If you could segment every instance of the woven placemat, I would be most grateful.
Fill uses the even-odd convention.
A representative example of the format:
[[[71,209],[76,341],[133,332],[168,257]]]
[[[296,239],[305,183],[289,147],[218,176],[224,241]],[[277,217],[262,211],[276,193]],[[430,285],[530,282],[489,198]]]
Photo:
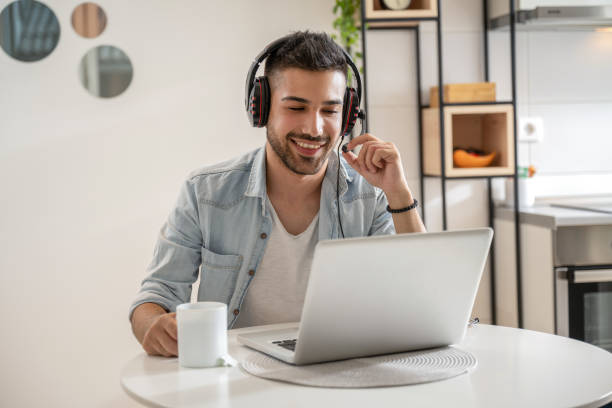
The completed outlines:
[[[477,361],[473,354],[453,346],[394,354],[299,366],[288,364],[267,355],[251,349],[250,354],[239,363],[246,372],[259,377],[302,385],[320,387],[345,388],[356,388],[394,386],[425,383],[451,378],[464,373],[476,367]]]

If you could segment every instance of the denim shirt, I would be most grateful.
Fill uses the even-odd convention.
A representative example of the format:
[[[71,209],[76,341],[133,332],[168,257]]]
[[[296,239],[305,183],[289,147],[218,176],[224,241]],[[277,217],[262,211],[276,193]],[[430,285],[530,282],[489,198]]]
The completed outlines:
[[[233,326],[248,288],[262,259],[272,227],[272,218],[266,203],[266,152],[262,147],[239,158],[203,168],[192,173],[183,184],[176,204],[160,231],[151,262],[147,269],[148,276],[143,280],[141,288],[129,311],[129,319],[138,305],[148,302],[158,304],[171,313],[180,304],[190,301],[192,286],[201,272],[198,301],[216,301],[228,304],[228,328]],[[342,228],[346,238],[395,233],[392,217],[386,210],[387,200],[383,191],[371,185],[341,158],[339,187],[341,204],[340,209]],[[319,218],[319,240],[336,239],[340,236],[337,208],[336,189],[338,157],[331,153],[322,185]]]

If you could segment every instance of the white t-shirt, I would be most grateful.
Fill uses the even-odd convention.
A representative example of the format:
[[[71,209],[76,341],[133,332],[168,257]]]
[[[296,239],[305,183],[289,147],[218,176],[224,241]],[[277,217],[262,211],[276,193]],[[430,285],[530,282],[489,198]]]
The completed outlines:
[[[247,327],[268,324],[290,322],[296,322],[300,320],[309,275],[315,246],[318,241],[318,226],[319,214],[316,215],[306,230],[298,235],[293,235],[286,231],[269,200],[266,200],[272,215],[273,225],[263,257],[248,288],[238,316],[233,328]]]

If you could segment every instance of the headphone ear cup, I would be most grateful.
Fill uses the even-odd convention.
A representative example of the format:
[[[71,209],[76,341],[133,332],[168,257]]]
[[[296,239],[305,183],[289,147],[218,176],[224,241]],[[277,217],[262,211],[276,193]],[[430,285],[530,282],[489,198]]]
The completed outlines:
[[[250,122],[253,127],[264,127],[267,122],[269,112],[270,100],[270,89],[268,81],[264,75],[256,78],[249,97],[250,105],[247,110],[247,115]]]
[[[262,101],[261,112],[262,116],[261,123],[258,127],[264,127],[267,123],[269,115],[271,102],[271,96],[270,87],[268,79],[264,76],[265,77],[261,77],[262,89]]]
[[[350,134],[354,126],[358,116],[360,103],[357,91],[351,87],[347,87],[345,92],[343,104],[342,119],[342,127],[341,136],[344,136]]]

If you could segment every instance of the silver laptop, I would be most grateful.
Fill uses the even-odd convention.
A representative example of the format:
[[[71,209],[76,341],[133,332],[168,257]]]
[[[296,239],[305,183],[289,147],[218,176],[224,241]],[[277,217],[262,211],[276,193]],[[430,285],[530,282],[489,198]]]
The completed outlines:
[[[238,336],[239,342],[286,362],[297,365],[400,352],[451,345],[461,342],[464,337],[493,234],[490,227],[434,233],[417,233],[323,241],[316,245],[300,323],[288,329],[252,331]]]

